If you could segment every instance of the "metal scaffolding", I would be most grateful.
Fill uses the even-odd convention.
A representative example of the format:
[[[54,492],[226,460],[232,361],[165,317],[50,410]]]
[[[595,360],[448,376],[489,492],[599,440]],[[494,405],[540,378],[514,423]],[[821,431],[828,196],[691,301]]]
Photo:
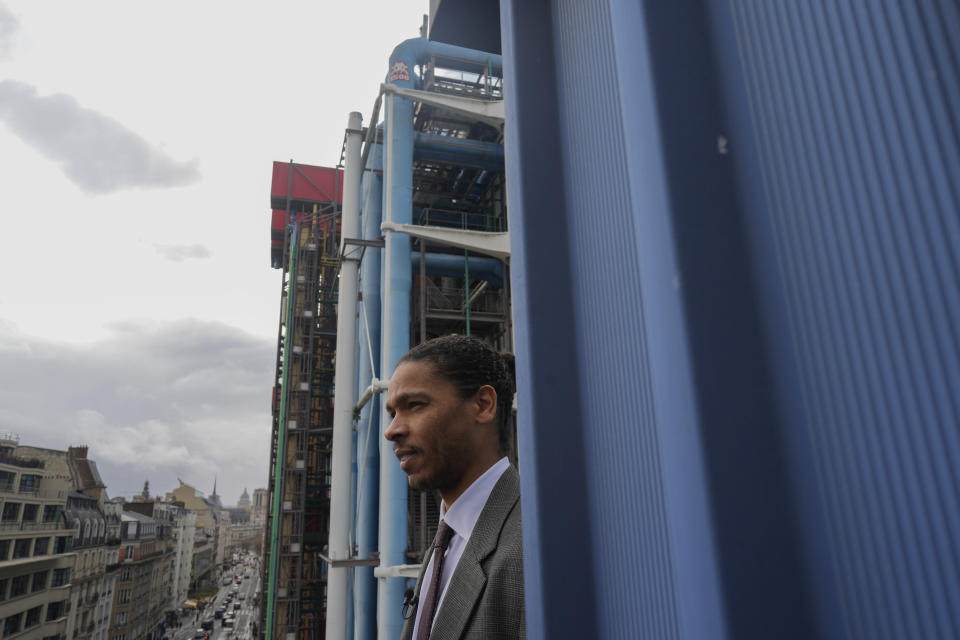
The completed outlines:
[[[326,570],[320,559],[325,552],[329,525],[329,480],[333,401],[333,361],[336,343],[336,300],[339,221],[338,194],[334,190],[332,202],[308,202],[292,194],[294,173],[309,179],[299,166],[290,162],[283,253],[283,271],[274,394],[269,487],[271,509],[268,514],[263,576],[265,590],[260,627],[264,638],[288,640],[318,640],[324,637]]]

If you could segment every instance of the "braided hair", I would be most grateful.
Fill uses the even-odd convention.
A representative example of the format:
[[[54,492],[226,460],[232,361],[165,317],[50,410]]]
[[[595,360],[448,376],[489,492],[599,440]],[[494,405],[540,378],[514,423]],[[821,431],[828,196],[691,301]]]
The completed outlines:
[[[476,394],[481,386],[489,385],[497,392],[497,424],[499,449],[504,455],[510,448],[510,437],[509,426],[515,388],[513,354],[498,352],[486,343],[476,338],[457,334],[451,334],[429,340],[413,348],[404,355],[398,363],[424,361],[432,365],[436,373],[452,384],[463,399],[468,398]]]

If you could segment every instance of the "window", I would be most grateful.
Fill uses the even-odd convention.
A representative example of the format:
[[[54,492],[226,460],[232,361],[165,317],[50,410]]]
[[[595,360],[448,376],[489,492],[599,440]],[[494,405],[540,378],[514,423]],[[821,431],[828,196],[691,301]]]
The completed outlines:
[[[13,598],[21,596],[27,593],[28,589],[30,576],[26,574],[25,575],[17,576],[11,579],[10,598]]]
[[[15,485],[16,474],[12,472],[6,471],[0,471],[0,491],[12,491]]]
[[[8,559],[11,545],[11,540],[7,539],[8,540],[0,540],[0,561],[4,561]]]
[[[14,634],[20,631],[21,622],[23,613],[22,612],[11,616],[9,616],[4,620],[3,633],[3,638]]]
[[[14,541],[13,558],[14,559],[29,557],[33,541],[33,538],[21,538]]]
[[[125,560],[133,560],[134,558],[134,547],[131,545],[126,547],[125,552]]]
[[[0,519],[4,522],[14,522],[18,520],[19,516],[21,503],[13,502],[5,502],[3,506],[2,515],[0,515]]]
[[[127,622],[127,612],[123,611],[124,612],[118,612],[115,618],[115,626],[119,627],[121,626],[125,626]]]
[[[36,538],[34,546],[34,556],[45,555],[48,553],[50,537],[44,537],[42,538]]]
[[[40,622],[42,609],[42,604],[31,609],[27,610],[25,619],[24,628],[27,629],[37,625]]]
[[[68,584],[70,579],[70,568],[60,568],[58,569],[54,569],[52,582],[51,584],[51,588],[58,587]]]
[[[120,582],[126,582],[130,581],[132,577],[131,573],[132,571],[131,567],[124,567],[121,569],[120,578]]]
[[[6,600],[7,594],[7,589],[9,581],[9,578],[0,579],[0,601]]]
[[[39,505],[33,504],[27,503],[29,504],[24,504],[23,515],[22,519],[24,523],[36,523],[37,517],[39,510]]]
[[[58,519],[60,511],[59,505],[45,505],[43,512],[43,523],[49,523],[56,522]]]
[[[56,536],[54,544],[54,554],[60,554],[69,552],[72,548],[72,536]]]
[[[59,602],[52,602],[47,605],[47,613],[46,620],[49,621],[64,617],[66,613],[66,601],[61,601]]]
[[[121,633],[122,634],[115,634],[112,639],[113,640],[125,640],[125,634]]]
[[[131,591],[128,589],[121,589],[118,593],[118,601],[117,599],[118,604],[128,604],[130,601],[130,597]]]
[[[49,573],[48,569],[43,571],[35,572],[32,577],[32,581],[31,592],[43,591],[46,587]]]
[[[21,474],[19,490],[21,492],[33,492],[38,490],[41,476],[32,474]]]

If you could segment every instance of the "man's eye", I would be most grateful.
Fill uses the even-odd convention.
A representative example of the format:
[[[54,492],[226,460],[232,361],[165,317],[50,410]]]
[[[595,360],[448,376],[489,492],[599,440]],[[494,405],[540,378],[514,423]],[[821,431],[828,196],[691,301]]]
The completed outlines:
[[[426,403],[422,401],[411,401],[408,406],[411,408],[415,408],[420,406],[424,406]]]

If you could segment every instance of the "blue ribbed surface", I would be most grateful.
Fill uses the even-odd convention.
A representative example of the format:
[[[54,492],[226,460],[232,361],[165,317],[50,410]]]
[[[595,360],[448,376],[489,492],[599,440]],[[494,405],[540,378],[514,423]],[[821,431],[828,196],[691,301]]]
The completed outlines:
[[[709,0],[701,2],[504,0],[501,10],[507,86],[507,159],[513,256],[529,637],[807,639],[960,638],[960,6],[956,2]],[[582,613],[570,583],[582,587]]]
[[[763,191],[764,206],[750,211],[756,227],[770,227],[776,262],[758,266],[776,272],[789,324],[770,328],[774,338],[792,344],[813,462],[799,474],[814,476],[822,496],[832,577],[837,586],[843,628],[821,629],[833,638],[960,638],[960,193],[960,10],[956,2],[825,2],[729,2],[761,171],[746,178]]]
[[[557,46],[558,89],[567,110],[561,133],[568,208],[578,214],[571,219],[570,236],[574,298],[578,317],[578,343],[583,401],[584,432],[591,506],[590,520],[598,525],[593,551],[599,638],[678,638],[679,632],[656,419],[649,374],[639,264],[634,235],[634,204],[630,195],[624,122],[618,97],[617,63],[610,10],[606,3],[558,2],[555,17],[557,30],[568,34]],[[593,160],[589,172],[581,164],[584,156]]]

